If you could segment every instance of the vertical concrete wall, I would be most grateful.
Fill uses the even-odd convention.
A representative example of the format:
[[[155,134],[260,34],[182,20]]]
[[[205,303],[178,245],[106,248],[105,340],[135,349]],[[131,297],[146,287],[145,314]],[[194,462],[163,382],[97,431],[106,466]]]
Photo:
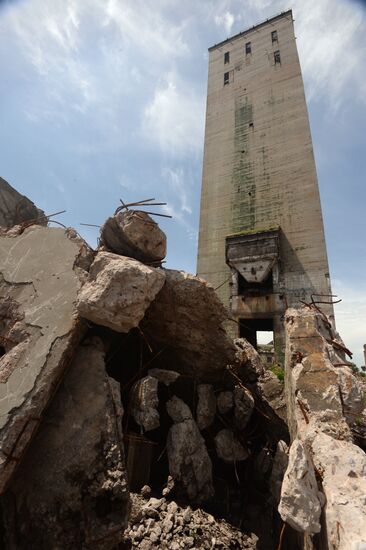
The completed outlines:
[[[245,232],[254,232],[280,227],[280,272],[279,285],[285,296],[288,305],[298,306],[300,299],[307,300],[313,292],[326,294],[330,292],[329,273],[316,171],[303,84],[293,27],[292,12],[288,11],[262,24],[210,48],[203,174],[198,259],[198,274],[217,287],[230,277],[230,270],[225,261],[225,236]],[[225,283],[218,291],[225,304],[229,303],[230,285]],[[282,63],[275,64],[274,53],[278,49]],[[272,43],[271,32],[277,30],[278,42]],[[230,54],[230,63],[223,63],[226,51]],[[229,73],[229,84],[224,84],[224,73]],[[251,54],[246,54],[246,45],[251,42]]]

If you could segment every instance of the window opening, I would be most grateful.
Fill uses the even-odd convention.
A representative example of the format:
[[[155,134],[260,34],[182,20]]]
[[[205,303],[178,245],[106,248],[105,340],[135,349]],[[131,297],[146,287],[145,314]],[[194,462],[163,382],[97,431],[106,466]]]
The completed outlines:
[[[230,52],[226,52],[224,55],[224,64],[226,64],[230,62]]]
[[[278,42],[278,37],[277,30],[273,30],[275,31],[272,31],[271,36],[272,40],[272,44]]]
[[[251,54],[252,51],[251,46],[251,42],[247,42],[249,43],[246,43],[245,48],[246,55]]]
[[[240,333],[240,337],[244,338],[257,349],[259,350],[261,346],[273,346],[274,331],[273,326],[273,318],[266,318],[262,319],[239,319]],[[266,344],[262,343],[266,341]]]
[[[224,73],[224,85],[229,84],[229,72],[225,72],[227,73]]]
[[[274,52],[274,60],[275,64],[281,64],[281,62],[280,51],[278,50]]]

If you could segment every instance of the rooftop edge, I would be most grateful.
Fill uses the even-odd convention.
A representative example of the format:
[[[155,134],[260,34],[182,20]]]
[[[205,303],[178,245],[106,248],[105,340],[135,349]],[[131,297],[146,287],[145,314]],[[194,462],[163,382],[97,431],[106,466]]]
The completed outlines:
[[[294,20],[292,14],[292,9],[290,9],[280,13],[257,24],[220,42],[208,48],[208,51],[211,51],[221,46],[226,43],[230,42],[235,39],[244,35],[249,32],[250,32],[270,23],[283,17],[290,14],[292,21]]]

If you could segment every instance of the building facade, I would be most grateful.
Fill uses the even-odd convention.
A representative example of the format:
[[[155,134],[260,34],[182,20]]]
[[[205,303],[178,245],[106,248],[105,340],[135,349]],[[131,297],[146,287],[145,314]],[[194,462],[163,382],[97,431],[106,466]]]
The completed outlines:
[[[273,331],[276,358],[280,360],[283,347],[283,315],[286,307],[295,307],[311,299],[330,300],[330,280],[316,170],[303,83],[294,32],[293,18],[290,10],[209,48],[209,66],[198,258],[198,274],[213,284],[225,304],[229,307],[232,320],[229,329],[232,334],[245,337],[256,346],[257,331]],[[333,315],[332,306],[326,306],[326,314]]]

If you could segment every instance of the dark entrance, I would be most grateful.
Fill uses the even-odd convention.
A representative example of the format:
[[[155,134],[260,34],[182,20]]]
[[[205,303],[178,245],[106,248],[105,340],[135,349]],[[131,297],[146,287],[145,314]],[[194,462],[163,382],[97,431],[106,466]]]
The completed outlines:
[[[265,331],[269,331],[273,332],[273,318],[267,318],[263,319],[239,319],[240,329],[240,337],[245,338],[251,345],[257,349],[258,345],[257,338],[257,332]]]

